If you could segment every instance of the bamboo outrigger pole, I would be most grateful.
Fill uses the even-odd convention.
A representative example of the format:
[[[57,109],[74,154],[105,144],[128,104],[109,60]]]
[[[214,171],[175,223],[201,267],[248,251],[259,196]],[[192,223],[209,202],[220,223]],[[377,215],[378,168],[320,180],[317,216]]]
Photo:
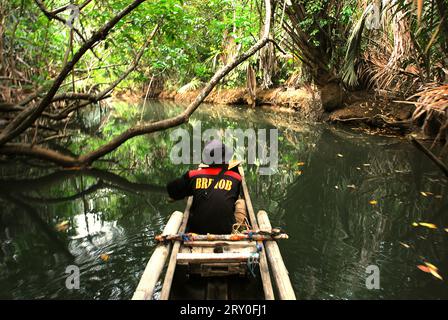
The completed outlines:
[[[160,297],[160,300],[168,300],[169,298],[170,292],[175,270],[177,263],[177,255],[179,251],[182,241],[176,241],[173,246],[173,247],[164,280]],[[179,229],[179,233],[183,233],[185,232],[189,217],[190,209],[193,201],[193,197],[189,197],[187,203],[185,210],[183,219],[182,224]]]
[[[266,241],[265,246],[270,264],[272,272],[278,291],[280,299],[285,300],[296,300],[296,296],[289,278],[288,272],[282,258],[278,245],[276,241]],[[265,211],[259,211],[257,215],[261,230],[269,232],[272,228],[267,214]]]
[[[131,300],[151,300],[153,295],[154,289],[159,278],[162,272],[171,247],[171,241],[166,243],[162,243],[157,246],[149,260],[134,294]],[[171,216],[167,224],[164,229],[163,234],[170,234],[177,233],[181,224],[184,213],[176,210]]]
[[[262,248],[259,258],[259,267],[262,280],[263,288],[266,301],[267,300],[274,300],[274,295],[266,255],[262,241],[256,241]],[[245,200],[248,212],[249,218],[252,228],[256,230],[259,229],[248,190],[244,175],[244,171],[240,165],[238,168],[240,174],[242,178],[242,187]]]

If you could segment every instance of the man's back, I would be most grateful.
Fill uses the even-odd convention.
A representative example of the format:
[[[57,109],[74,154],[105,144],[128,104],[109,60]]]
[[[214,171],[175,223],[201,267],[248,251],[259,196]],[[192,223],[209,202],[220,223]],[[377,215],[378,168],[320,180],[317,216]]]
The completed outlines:
[[[235,207],[235,203],[240,193],[241,177],[235,168],[228,170],[225,165],[224,170],[221,166],[217,166],[188,171],[182,178],[170,182],[167,187],[170,197],[176,200],[192,195],[193,199],[189,222],[188,231],[203,234],[209,233],[218,234],[223,234],[230,233],[235,222],[234,211]]]

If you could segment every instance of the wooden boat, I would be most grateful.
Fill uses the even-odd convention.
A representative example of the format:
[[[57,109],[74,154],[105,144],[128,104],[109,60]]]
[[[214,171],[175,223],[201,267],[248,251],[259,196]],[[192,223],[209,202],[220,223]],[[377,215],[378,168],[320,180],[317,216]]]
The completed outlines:
[[[242,188],[251,230],[255,230],[259,234],[265,235],[265,241],[261,241],[251,234],[249,237],[242,235],[198,236],[186,237],[184,233],[187,226],[190,209],[193,199],[189,197],[184,213],[177,211],[172,214],[161,236],[166,241],[161,241],[154,251],[146,267],[133,296],[132,300],[148,300],[153,299],[168,300],[197,299],[201,300],[208,299],[233,300],[250,299],[262,299],[273,300],[274,298],[292,300],[296,299],[292,286],[277,243],[272,234],[272,229],[267,213],[263,211],[259,211],[256,218],[252,205],[242,167],[238,166],[239,171],[242,177]],[[167,266],[161,289],[159,293],[154,293],[167,261]],[[274,295],[273,282],[276,290]]]

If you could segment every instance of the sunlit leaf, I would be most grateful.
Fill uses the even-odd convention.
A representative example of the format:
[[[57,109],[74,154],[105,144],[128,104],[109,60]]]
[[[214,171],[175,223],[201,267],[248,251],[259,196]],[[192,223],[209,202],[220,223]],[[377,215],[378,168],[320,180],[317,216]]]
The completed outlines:
[[[110,257],[110,255],[105,253],[100,255],[101,260],[105,262],[109,261]]]
[[[445,228],[444,231],[447,232],[448,232],[448,228]]]
[[[378,202],[375,200],[371,200],[368,202],[372,205],[377,205]]]
[[[57,224],[55,227],[57,231],[62,232],[66,231],[69,227],[69,222],[70,221],[67,220],[63,221]]]
[[[402,242],[399,243],[404,247],[408,249],[409,248],[411,247],[407,244]]]
[[[431,269],[428,267],[424,265],[417,265],[417,268],[426,273],[431,273]]]
[[[347,185],[347,188],[356,189],[356,186],[353,184],[349,185]]]
[[[342,154],[338,153],[337,156],[342,158],[344,156]]]
[[[425,265],[430,268],[434,270],[438,271],[438,268],[434,265],[428,262],[424,262]]]
[[[305,165],[305,162],[299,162],[295,165],[300,166],[301,166]]]
[[[439,280],[443,280],[442,276],[438,273],[438,268],[434,265],[428,262],[424,262],[425,265],[419,265],[417,266],[420,270],[424,272],[429,273]]]
[[[420,222],[419,225],[425,227],[432,229],[437,229],[437,226],[434,224],[430,223]]]
[[[443,279],[437,271],[431,268],[430,267],[430,272],[432,275],[440,280],[444,280]]]
[[[419,224],[415,222],[414,223],[413,221],[412,226],[417,227]]]
[[[426,197],[429,195],[425,192],[421,191],[420,194],[425,197]]]

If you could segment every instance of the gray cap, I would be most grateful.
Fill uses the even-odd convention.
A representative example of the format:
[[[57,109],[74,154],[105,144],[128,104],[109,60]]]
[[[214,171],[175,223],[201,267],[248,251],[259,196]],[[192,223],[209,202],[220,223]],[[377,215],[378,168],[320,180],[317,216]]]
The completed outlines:
[[[218,164],[229,163],[233,155],[233,150],[220,141],[215,139],[216,140],[212,140],[205,145],[202,155],[203,163],[210,165],[214,164]]]

